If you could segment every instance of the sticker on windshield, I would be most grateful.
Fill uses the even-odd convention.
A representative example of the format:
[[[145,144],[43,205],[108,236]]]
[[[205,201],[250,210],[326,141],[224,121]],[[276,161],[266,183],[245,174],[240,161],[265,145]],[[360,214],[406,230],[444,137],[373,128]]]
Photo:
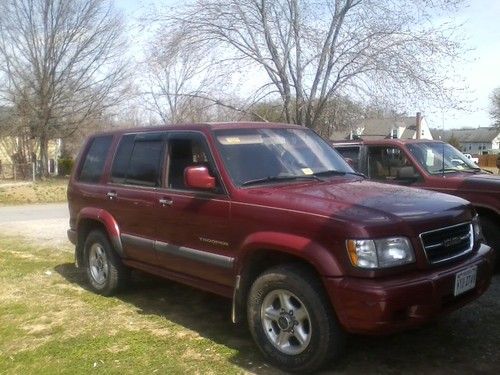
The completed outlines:
[[[226,140],[227,144],[237,144],[241,143],[241,141],[239,137],[226,137]]]
[[[304,175],[312,175],[313,173],[313,171],[309,168],[302,168],[301,171],[302,171]]]

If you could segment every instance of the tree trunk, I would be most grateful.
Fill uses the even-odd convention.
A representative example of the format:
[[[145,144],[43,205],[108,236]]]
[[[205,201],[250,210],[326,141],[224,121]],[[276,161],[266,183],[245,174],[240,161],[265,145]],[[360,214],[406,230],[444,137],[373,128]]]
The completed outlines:
[[[49,177],[48,162],[48,137],[46,136],[41,136],[40,139],[40,152],[41,168],[40,172],[42,177],[45,178]]]

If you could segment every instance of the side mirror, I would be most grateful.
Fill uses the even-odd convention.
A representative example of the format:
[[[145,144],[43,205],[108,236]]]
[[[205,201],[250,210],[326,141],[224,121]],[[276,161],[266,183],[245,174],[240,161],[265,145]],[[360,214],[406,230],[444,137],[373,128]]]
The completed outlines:
[[[186,187],[196,189],[211,190],[216,187],[215,178],[210,175],[207,167],[203,166],[191,166],[184,169],[184,182]]]
[[[352,158],[346,157],[344,159],[348,164],[350,166],[354,168],[354,160]]]

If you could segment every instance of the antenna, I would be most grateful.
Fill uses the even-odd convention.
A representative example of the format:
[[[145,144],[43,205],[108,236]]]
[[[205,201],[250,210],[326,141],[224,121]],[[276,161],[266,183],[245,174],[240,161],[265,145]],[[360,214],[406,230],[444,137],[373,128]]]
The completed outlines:
[[[444,141],[443,139],[445,134],[444,123],[444,112],[442,109],[441,113],[442,117],[442,137],[441,141],[443,142],[442,145],[442,175],[444,178],[445,172],[445,166],[444,159],[445,149],[444,151],[445,146]]]

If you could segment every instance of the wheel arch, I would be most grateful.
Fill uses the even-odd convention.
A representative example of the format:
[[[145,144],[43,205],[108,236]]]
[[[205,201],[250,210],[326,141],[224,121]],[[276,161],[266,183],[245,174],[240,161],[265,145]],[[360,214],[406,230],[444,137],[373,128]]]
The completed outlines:
[[[294,235],[279,233],[260,233],[250,237],[245,241],[236,263],[236,284],[234,289],[233,300],[232,319],[235,324],[241,322],[246,314],[246,300],[253,281],[266,270],[281,264],[297,264],[303,267],[316,276],[323,286],[322,276],[334,276],[342,274],[340,266],[333,253],[307,238]]]
[[[120,236],[120,231],[117,222],[110,213],[102,209],[88,207],[81,210],[77,219],[77,242],[75,250],[75,258],[78,266],[83,265],[84,247],[85,239],[92,230],[102,230],[107,236],[117,254],[122,257],[123,253],[123,249]]]

